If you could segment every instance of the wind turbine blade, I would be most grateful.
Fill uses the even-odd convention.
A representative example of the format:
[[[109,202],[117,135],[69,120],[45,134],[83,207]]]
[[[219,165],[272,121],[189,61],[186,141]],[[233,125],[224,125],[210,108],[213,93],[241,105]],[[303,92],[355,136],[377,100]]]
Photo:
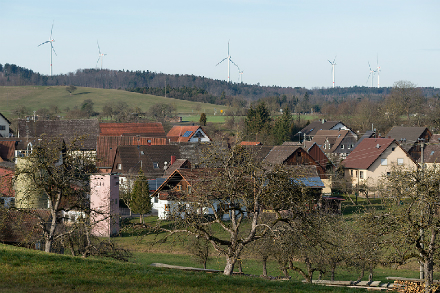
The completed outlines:
[[[228,40],[228,57],[229,55],[229,44],[230,40]]]
[[[57,53],[56,53],[52,44],[51,42],[51,47],[56,56],[57,56]]]
[[[335,63],[336,55],[333,61],[334,66],[335,64]]]
[[[100,55],[97,61],[96,66],[97,67],[101,57]]]
[[[53,22],[51,29],[50,39],[52,39],[52,35],[53,31],[54,21]]]
[[[230,59],[231,63],[234,64],[239,70],[239,66]]]
[[[330,64],[334,65],[333,64],[330,60],[328,60]]]
[[[51,41],[46,41],[38,45],[38,47],[46,43],[50,42]]]
[[[216,66],[223,62],[223,61],[228,59],[228,57],[225,58],[218,63],[217,62]]]
[[[100,55],[101,53],[98,41],[97,42],[99,53]]]

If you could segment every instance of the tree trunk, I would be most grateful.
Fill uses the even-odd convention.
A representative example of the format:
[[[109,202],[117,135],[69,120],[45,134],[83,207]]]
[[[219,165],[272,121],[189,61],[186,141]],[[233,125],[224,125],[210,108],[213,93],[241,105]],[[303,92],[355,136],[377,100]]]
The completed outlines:
[[[45,244],[45,252],[50,253],[51,251],[52,243],[52,239],[48,239],[50,238],[46,239]]]
[[[238,260],[239,269],[239,273],[242,274],[243,273],[242,266],[242,261],[241,260],[242,259]]]
[[[226,258],[226,264],[224,270],[224,275],[228,275],[228,276],[232,274],[234,269],[235,264],[237,260],[237,258],[228,256]]]
[[[433,272],[434,262],[432,257],[429,257],[429,258],[425,260],[424,265],[425,273],[424,271],[425,277],[425,293],[430,293],[432,292],[433,278]]]
[[[306,280],[308,283],[312,283],[313,272],[311,263],[310,262],[308,258],[307,257],[305,261],[308,275],[307,277],[306,275]]]
[[[370,265],[369,272],[369,282],[372,282],[373,280],[373,267],[374,266]]]
[[[331,281],[334,281],[335,276],[335,272],[336,266],[335,264],[331,266]]]
[[[364,274],[365,270],[363,268],[361,272],[361,273],[357,281],[358,282],[360,282],[364,276]]]
[[[267,274],[267,257],[263,257],[263,276],[265,276],[266,278]]]
[[[143,221],[143,216],[144,215],[140,214],[140,222],[142,225]]]
[[[206,259],[203,263],[203,268],[206,269],[207,267],[207,263]]]

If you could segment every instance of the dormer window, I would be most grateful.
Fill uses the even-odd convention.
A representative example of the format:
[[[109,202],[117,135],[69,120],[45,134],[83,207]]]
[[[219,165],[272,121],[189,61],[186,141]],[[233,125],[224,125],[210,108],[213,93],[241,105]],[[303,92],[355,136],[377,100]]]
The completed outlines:
[[[153,167],[154,169],[158,169],[159,167],[158,163],[157,162],[153,162]]]

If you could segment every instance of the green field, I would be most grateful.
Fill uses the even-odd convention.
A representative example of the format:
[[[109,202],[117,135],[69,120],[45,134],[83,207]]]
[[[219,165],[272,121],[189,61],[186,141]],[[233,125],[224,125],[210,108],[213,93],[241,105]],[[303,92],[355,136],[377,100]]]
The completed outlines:
[[[140,107],[142,111],[147,111],[153,105],[159,103],[164,103],[171,104],[175,107],[177,115],[194,115],[199,117],[200,113],[204,111],[209,115],[213,115],[216,109],[218,113],[222,110],[231,109],[228,107],[211,104],[181,100],[150,95],[130,92],[123,90],[90,88],[80,87],[70,95],[66,90],[65,86],[48,87],[38,86],[22,86],[12,87],[4,86],[0,88],[0,101],[2,104],[1,112],[8,118],[14,118],[12,111],[20,106],[25,106],[32,111],[53,106],[57,106],[62,112],[67,106],[72,110],[75,106],[79,107],[84,100],[89,99],[93,101],[95,111],[101,112],[103,106],[118,102],[126,102],[131,107]]]
[[[359,292],[355,289],[325,287],[316,285],[310,285],[295,281],[271,281],[256,277],[232,276],[228,277],[215,273],[192,272],[151,267],[144,262],[134,263],[130,262],[126,263],[104,259],[74,257],[66,255],[49,254],[42,252],[0,244],[0,292]]]

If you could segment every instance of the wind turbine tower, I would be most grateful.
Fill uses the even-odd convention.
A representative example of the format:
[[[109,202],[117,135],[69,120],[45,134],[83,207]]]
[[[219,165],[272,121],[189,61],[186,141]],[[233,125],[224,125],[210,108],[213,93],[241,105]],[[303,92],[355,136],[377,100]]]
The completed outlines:
[[[97,66],[99,62],[101,59],[101,69],[102,71],[103,64],[103,60],[104,56],[108,55],[106,54],[101,53],[98,41],[97,42],[98,47],[99,55],[97,62]]]
[[[242,83],[242,79],[243,71],[241,71],[239,70],[240,79],[240,83]]]
[[[380,86],[380,81],[379,77],[381,69],[378,63],[378,55],[377,57],[377,66],[376,71],[378,76],[377,81],[378,82],[377,85],[378,89]]]
[[[333,81],[332,86],[334,89],[335,85],[335,68],[336,62],[335,64],[336,55],[334,59],[332,63],[330,60],[328,60],[332,66],[332,79]]]
[[[38,46],[38,47],[44,44],[49,43],[50,43],[50,76],[52,76],[52,51],[57,57],[57,55],[53,47],[53,45],[54,39],[52,39],[52,35],[54,23],[52,25],[51,32],[49,40],[44,42],[39,45]]]
[[[217,62],[216,66],[223,62],[223,61],[228,60],[227,63],[228,61],[228,84],[230,81],[230,63],[234,64],[239,70],[239,66],[235,63],[232,61],[231,56],[229,52],[229,40],[228,42],[228,52],[227,57],[222,60],[218,63]]]
[[[373,85],[374,73],[378,70],[372,70],[370,65],[368,61],[369,69],[370,73],[367,80],[367,85],[370,78],[371,76],[371,87],[373,87]]]

